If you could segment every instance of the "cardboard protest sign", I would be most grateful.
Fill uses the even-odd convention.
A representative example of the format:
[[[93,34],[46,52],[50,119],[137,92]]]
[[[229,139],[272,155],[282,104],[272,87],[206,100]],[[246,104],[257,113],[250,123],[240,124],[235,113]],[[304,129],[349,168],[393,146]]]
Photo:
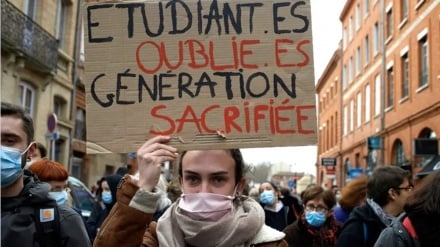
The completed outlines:
[[[85,4],[84,9],[86,91],[87,95],[87,140],[113,152],[127,152],[135,150],[147,139],[155,135],[169,135],[173,137],[170,144],[179,148],[190,149],[285,146],[292,146],[316,144],[316,119],[310,1],[270,0],[186,0],[148,1],[125,1]]]

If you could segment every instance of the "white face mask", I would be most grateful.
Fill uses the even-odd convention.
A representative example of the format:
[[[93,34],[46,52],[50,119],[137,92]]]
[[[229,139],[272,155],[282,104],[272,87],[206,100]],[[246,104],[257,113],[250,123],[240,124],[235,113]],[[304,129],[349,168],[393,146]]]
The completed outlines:
[[[233,196],[227,196],[218,194],[208,193],[204,193],[182,194],[179,202],[178,206],[182,211],[182,213],[194,220],[205,221],[216,221],[228,214],[232,213],[233,205],[233,200],[235,199],[235,195],[237,187],[235,187]]]

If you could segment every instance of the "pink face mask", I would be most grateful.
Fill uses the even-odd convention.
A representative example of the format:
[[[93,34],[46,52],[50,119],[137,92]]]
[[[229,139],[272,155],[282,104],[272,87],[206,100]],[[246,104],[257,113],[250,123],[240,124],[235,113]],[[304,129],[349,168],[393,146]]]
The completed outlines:
[[[182,194],[179,202],[178,206],[182,211],[183,214],[195,220],[204,221],[216,221],[228,214],[232,213],[234,196],[228,196],[218,194],[208,193],[194,193],[192,194]],[[237,186],[234,190],[234,195],[236,191]]]

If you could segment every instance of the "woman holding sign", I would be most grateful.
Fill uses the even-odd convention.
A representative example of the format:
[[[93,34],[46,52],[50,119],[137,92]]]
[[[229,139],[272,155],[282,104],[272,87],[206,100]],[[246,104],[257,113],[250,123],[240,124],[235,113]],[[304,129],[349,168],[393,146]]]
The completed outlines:
[[[264,225],[264,212],[258,202],[241,195],[245,184],[244,171],[244,163],[239,149],[219,150],[192,150],[181,153],[179,160],[179,173],[183,194],[163,215],[157,222],[151,222],[152,216],[156,209],[158,197],[157,185],[161,171],[161,163],[168,161],[175,161],[178,157],[177,149],[166,144],[171,139],[167,136],[156,136],[146,142],[138,149],[137,153],[139,168],[139,179],[126,175],[119,187],[117,202],[104,223],[95,241],[94,246],[219,246],[272,246],[287,247],[283,233]]]

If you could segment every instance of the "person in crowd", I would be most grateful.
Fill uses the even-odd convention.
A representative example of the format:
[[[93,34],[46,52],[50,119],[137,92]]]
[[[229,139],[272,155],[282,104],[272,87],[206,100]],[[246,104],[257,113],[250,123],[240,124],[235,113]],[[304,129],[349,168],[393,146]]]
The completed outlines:
[[[331,190],[325,190],[320,186],[315,185],[310,187],[304,191],[302,200],[304,204],[304,208],[303,212],[295,222],[287,226],[283,231],[286,235],[285,239],[291,247],[295,247],[299,246],[303,247],[326,246],[330,247],[335,245],[341,226],[335,221],[332,210],[336,203],[334,195]]]
[[[337,246],[373,246],[382,230],[386,227],[390,225],[393,219],[403,212],[404,205],[413,188],[411,181],[410,172],[397,166],[380,166],[374,170],[368,179],[367,184],[367,199],[365,204],[354,209],[345,223],[338,239]]]
[[[137,156],[136,152],[131,152],[127,154],[127,165],[128,173],[131,175],[135,175],[138,171],[138,165]]]
[[[180,179],[176,178],[172,180],[167,184],[167,194],[172,203],[176,201],[181,196],[182,192],[179,180]]]
[[[265,214],[265,224],[280,231],[281,231],[288,225],[292,223],[296,218],[294,212],[290,207],[290,205],[285,205],[280,199],[281,194],[279,189],[276,185],[271,182],[265,182],[260,185],[259,191],[260,193],[260,202],[263,206]]]
[[[260,201],[259,198],[260,194],[259,196],[260,192],[259,194],[259,189],[254,187],[255,188],[251,188],[249,192],[249,197],[253,199],[258,202]]]
[[[392,222],[391,226],[382,231],[374,247],[388,246],[403,247],[416,247],[420,246],[427,247],[439,246],[440,240],[440,171],[436,171],[424,178],[420,184],[415,189],[408,198],[405,204],[404,209],[405,213],[400,216]]]
[[[222,150],[189,150],[181,153],[179,161],[179,173],[183,194],[176,202],[171,205],[157,222],[151,222],[152,215],[156,210],[157,201],[159,197],[157,185],[161,172],[161,164],[166,161],[173,161],[179,157],[177,149],[167,144],[170,140],[170,136],[156,136],[145,142],[137,151],[137,156],[139,167],[139,179],[126,175],[118,191],[118,200],[111,213],[112,217],[108,217],[104,222],[95,240],[95,247],[104,246],[108,247],[117,246],[229,246],[287,246],[283,233],[264,225],[264,212],[259,203],[242,195],[242,190],[245,182],[244,171],[244,163],[241,153],[238,149]]]
[[[342,224],[347,220],[350,214],[354,208],[361,205],[365,203],[366,198],[367,194],[367,176],[360,176],[352,180],[342,188],[341,194],[338,205],[334,209],[333,213],[337,221]]]
[[[123,176],[128,173],[129,173],[129,169],[126,167],[119,167],[116,172],[116,174],[121,175],[119,176]]]
[[[118,184],[122,178],[122,176],[115,174],[102,177],[98,183],[97,195],[96,196],[97,200],[93,206],[90,216],[87,221],[87,226],[92,244],[100,227],[116,202],[116,193]]]
[[[36,161],[33,165],[28,168],[28,170],[37,176],[40,181],[45,182],[50,184],[51,188],[49,194],[57,203],[57,205],[64,205],[70,207],[80,215],[87,230],[88,230],[86,224],[85,220],[82,216],[82,210],[73,206],[71,202],[70,194],[70,190],[68,187],[68,172],[66,168],[61,164],[55,161],[47,159],[43,159]]]
[[[37,176],[40,181],[48,183],[52,186],[51,187],[49,194],[57,203],[59,205],[68,205],[68,189],[67,184],[68,176],[68,172],[66,168],[58,162],[47,159],[44,159],[37,161],[31,166],[27,169]]]
[[[28,159],[24,168],[24,169],[28,169],[33,163],[42,159],[46,158],[47,154],[47,150],[43,144],[38,142],[36,142],[36,148],[34,153],[30,156],[28,156]]]
[[[58,206],[56,202],[49,194],[51,187],[48,183],[41,182],[29,171],[23,170],[27,158],[35,152],[34,133],[33,121],[24,111],[21,107],[7,103],[1,102],[1,146],[0,150],[1,160],[1,246],[21,246],[25,247],[38,246],[53,246],[47,243],[51,243],[55,246],[75,247],[80,246],[91,246],[86,229],[79,214],[69,207],[61,205]],[[46,231],[42,231],[43,223]]]
[[[292,193],[290,189],[286,187],[281,187],[280,191],[281,195],[281,200],[285,206],[286,205],[289,206],[293,213],[294,217],[293,221],[292,222],[296,220],[301,214],[303,210],[303,208],[300,201],[298,197],[293,194]]]

